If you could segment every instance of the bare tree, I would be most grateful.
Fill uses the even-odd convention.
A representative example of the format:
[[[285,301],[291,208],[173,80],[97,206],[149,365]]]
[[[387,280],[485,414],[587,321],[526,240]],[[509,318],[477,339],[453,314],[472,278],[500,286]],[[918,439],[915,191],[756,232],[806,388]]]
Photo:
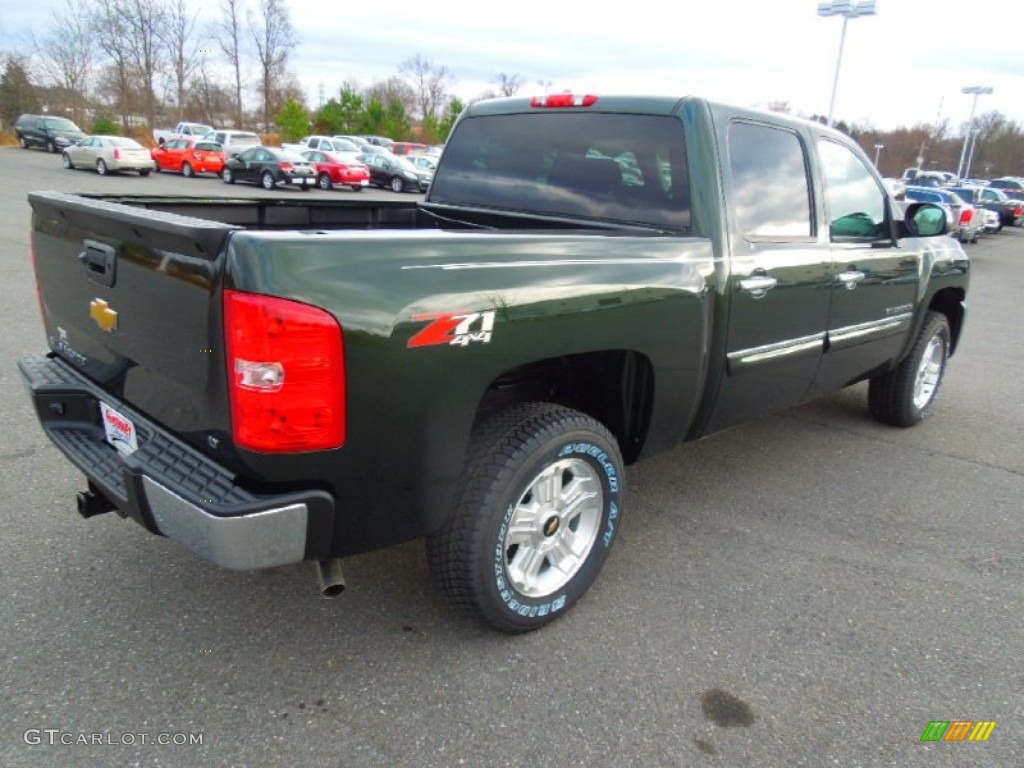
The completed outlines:
[[[221,18],[215,25],[215,36],[222,51],[234,70],[234,94],[235,100],[234,119],[236,128],[240,128],[243,123],[242,90],[242,82],[241,65],[244,52],[243,43],[242,20],[244,9],[244,0],[222,0],[221,9]]]
[[[57,86],[65,91],[70,102],[74,118],[78,121],[84,120],[89,80],[94,62],[94,53],[89,16],[85,10],[71,0],[65,0],[64,10],[53,10],[53,27],[41,41],[31,36],[33,46],[39,56],[44,72]]]
[[[115,101],[116,108],[121,118],[122,126],[127,130],[133,110],[133,94],[136,78],[132,63],[130,50],[129,31],[121,10],[121,0],[96,0],[91,16],[91,27],[97,44],[102,52],[106,54],[113,69],[113,80],[117,97]]]
[[[264,130],[268,130],[271,123],[271,116],[276,110],[273,101],[276,81],[284,76],[288,51],[297,44],[297,36],[292,26],[283,0],[260,0],[260,19],[249,18],[249,30],[256,49],[261,69],[261,83],[263,98],[263,122]]]
[[[401,103],[406,113],[412,113],[417,109],[418,105],[417,95],[411,86],[404,80],[398,77],[392,77],[387,80],[374,83],[363,92],[364,99],[368,102],[375,98],[379,99],[382,104],[387,105],[395,103]]]
[[[421,54],[417,53],[399,65],[399,73],[410,79],[417,96],[417,107],[423,121],[436,116],[440,109],[447,102],[447,90],[455,81],[454,75],[444,65],[436,65]]]
[[[187,85],[198,68],[200,58],[208,53],[200,50],[201,41],[196,34],[198,12],[190,15],[185,0],[174,0],[168,8],[167,17],[165,43],[174,79],[179,121],[184,119],[185,98]]]
[[[510,96],[515,95],[522,86],[522,80],[518,72],[511,75],[504,73],[499,73],[494,81],[498,86],[500,95],[505,96]]]
[[[115,5],[122,16],[128,36],[128,47],[129,61],[138,73],[142,83],[145,114],[149,125],[154,127],[156,120],[156,97],[154,82],[162,67],[165,50],[162,42],[166,37],[166,25],[167,11],[165,5],[159,0],[115,0]]]
[[[210,58],[200,58],[188,91],[187,106],[191,114],[198,115],[203,122],[213,125],[223,125],[235,113],[236,105],[233,92],[230,87],[225,87],[209,74]]]

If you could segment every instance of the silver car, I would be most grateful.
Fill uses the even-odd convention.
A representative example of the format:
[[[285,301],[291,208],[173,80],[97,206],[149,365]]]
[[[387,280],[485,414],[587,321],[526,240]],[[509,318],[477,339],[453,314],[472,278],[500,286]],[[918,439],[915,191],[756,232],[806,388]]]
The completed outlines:
[[[87,137],[63,150],[63,164],[66,169],[84,168],[93,169],[101,175],[124,170],[137,171],[140,176],[146,176],[157,167],[151,155],[150,151],[133,139],[116,136],[94,135]]]

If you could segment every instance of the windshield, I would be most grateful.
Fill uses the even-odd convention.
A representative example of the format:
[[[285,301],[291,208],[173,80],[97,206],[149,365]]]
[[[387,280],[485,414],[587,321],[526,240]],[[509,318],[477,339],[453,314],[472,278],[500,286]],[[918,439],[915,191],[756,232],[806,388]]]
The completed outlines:
[[[461,120],[446,148],[444,158],[445,170],[435,178],[429,202],[511,210],[685,229],[690,227],[689,186],[682,126],[675,117],[584,112],[532,113],[475,117]]]
[[[67,131],[82,132],[75,123],[68,119],[64,118],[46,118],[45,121],[47,126],[51,129],[61,131]]]

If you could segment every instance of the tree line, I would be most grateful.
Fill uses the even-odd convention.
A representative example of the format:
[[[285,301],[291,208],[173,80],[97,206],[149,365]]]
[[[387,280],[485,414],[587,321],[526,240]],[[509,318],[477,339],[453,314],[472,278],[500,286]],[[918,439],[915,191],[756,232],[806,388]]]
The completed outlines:
[[[69,117],[90,131],[97,122],[107,131],[131,132],[188,119],[211,124],[280,132],[290,141],[316,127],[341,132],[389,135],[394,138],[411,138],[414,124],[429,141],[441,141],[463,105],[449,93],[456,82],[451,71],[418,53],[397,65],[395,76],[364,88],[350,79],[316,109],[308,109],[304,92],[290,66],[290,53],[300,43],[283,0],[220,0],[212,21],[201,22],[198,11],[189,11],[185,0],[64,0],[45,31],[30,34],[24,50],[2,53],[0,81],[0,128],[9,127],[20,113],[44,111]],[[502,89],[518,87],[518,76],[499,76]],[[255,84],[246,83],[246,72],[258,71]]]
[[[25,50],[8,52],[0,58],[0,128],[9,127],[20,113],[42,111],[68,116],[88,130],[131,132],[188,119],[223,127],[231,126],[279,132],[287,142],[313,132],[385,135],[397,139],[416,138],[427,143],[443,141],[464,104],[452,95],[456,77],[448,68],[417,53],[396,65],[396,75],[363,88],[351,78],[311,111],[288,58],[300,41],[283,0],[223,0],[208,9],[206,22],[182,0],[64,0],[46,29],[29,35]],[[956,171],[964,154],[974,176],[1024,175],[1024,128],[1001,113],[991,111],[975,119],[969,150],[963,152],[967,126],[953,127],[948,120],[885,131],[840,121],[836,127],[855,138],[886,176],[899,176],[909,167]],[[524,84],[518,74],[499,73],[492,81],[496,88],[480,96],[515,94]],[[769,102],[768,109],[789,113],[788,102]],[[246,72],[258,71],[255,84],[246,83]]]

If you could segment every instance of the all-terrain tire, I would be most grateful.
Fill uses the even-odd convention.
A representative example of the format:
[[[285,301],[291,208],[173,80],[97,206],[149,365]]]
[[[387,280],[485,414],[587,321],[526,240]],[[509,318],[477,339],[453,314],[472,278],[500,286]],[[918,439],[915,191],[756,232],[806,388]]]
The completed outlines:
[[[472,438],[466,465],[457,491],[455,511],[443,529],[427,538],[427,556],[432,574],[448,598],[493,627],[510,634],[534,630],[561,616],[586,592],[599,573],[618,532],[624,486],[623,463],[617,442],[603,425],[586,414],[551,403],[525,403],[496,414],[479,425]]]

